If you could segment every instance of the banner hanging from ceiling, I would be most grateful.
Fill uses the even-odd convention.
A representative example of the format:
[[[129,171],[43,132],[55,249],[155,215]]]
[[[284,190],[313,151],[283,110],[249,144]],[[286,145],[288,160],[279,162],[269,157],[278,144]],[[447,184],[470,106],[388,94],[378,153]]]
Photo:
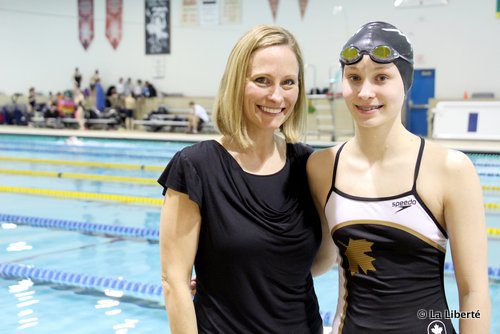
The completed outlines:
[[[78,0],[78,10],[79,38],[80,42],[85,50],[87,50],[93,40],[94,36],[94,11],[93,0]]]
[[[122,14],[123,4],[122,0],[106,0],[106,32],[105,34],[108,40],[115,50],[118,46],[122,37]]]
[[[303,19],[305,14],[308,2],[308,0],[299,0],[300,11],[301,19]]]
[[[145,0],[145,40],[146,54],[148,55],[163,54],[170,54],[170,0]]]
[[[273,18],[273,20],[276,20],[277,10],[279,2],[279,0],[269,0],[269,3],[270,5]]]

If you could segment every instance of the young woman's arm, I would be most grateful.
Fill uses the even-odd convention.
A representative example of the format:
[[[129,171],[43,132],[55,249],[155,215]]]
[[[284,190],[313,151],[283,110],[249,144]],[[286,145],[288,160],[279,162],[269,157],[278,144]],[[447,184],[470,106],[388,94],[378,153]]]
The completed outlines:
[[[190,285],[193,266],[198,244],[201,221],[200,211],[198,205],[189,199],[187,194],[168,189],[162,209],[160,223],[160,251],[162,270],[162,282],[168,318],[172,334],[197,333],[197,325],[195,312],[191,294],[191,289]]]
[[[322,230],[322,238],[321,245],[315,257],[311,270],[312,276],[318,276],[328,271],[332,267],[336,260],[336,248],[331,237],[324,211],[325,200],[331,186],[333,160],[330,157],[332,156],[331,152],[327,150],[322,151],[314,152],[309,158],[307,164],[307,172],[309,185],[314,204],[321,220]]]
[[[490,311],[487,266],[487,241],[482,192],[478,176],[471,161],[462,153],[454,151],[449,151],[446,161],[446,166],[444,206],[444,216],[449,236],[456,278],[458,286],[460,302],[460,312],[479,312],[481,318],[475,319],[460,319],[460,333],[468,334],[483,333],[489,333]]]

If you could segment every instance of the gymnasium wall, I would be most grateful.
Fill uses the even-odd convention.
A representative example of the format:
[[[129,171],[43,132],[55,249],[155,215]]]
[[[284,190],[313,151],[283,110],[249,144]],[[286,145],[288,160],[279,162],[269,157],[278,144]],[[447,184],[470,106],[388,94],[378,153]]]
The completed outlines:
[[[73,70],[77,65],[83,74],[85,85],[95,69],[99,69],[104,86],[116,83],[120,76],[151,80],[160,91],[195,96],[215,96],[230,49],[242,34],[256,24],[273,22],[268,0],[242,0],[242,24],[210,27],[183,27],[180,22],[181,0],[171,0],[171,54],[164,56],[145,56],[144,51],[144,2],[140,0],[124,0],[123,17],[123,38],[117,50],[113,50],[105,36],[105,0],[94,0],[95,37],[88,50],[84,50],[78,39],[77,0],[0,0],[0,92],[7,94],[18,92],[26,93],[30,85],[43,93],[70,88]],[[436,98],[461,98],[464,92],[492,92],[500,98],[500,67],[495,59],[500,59],[500,19],[495,18],[496,0],[451,0],[448,5],[420,8],[393,8],[393,0],[310,0],[304,19],[300,19],[299,0],[280,0],[275,24],[283,26],[295,34],[301,44],[308,67],[306,73],[307,86],[328,87],[330,73],[334,73],[337,66],[337,56],[343,43],[360,25],[370,20],[386,20],[399,27],[413,43],[417,68],[436,68]],[[333,8],[341,5],[343,9],[334,15]],[[159,72],[164,73],[164,78],[152,78]]]

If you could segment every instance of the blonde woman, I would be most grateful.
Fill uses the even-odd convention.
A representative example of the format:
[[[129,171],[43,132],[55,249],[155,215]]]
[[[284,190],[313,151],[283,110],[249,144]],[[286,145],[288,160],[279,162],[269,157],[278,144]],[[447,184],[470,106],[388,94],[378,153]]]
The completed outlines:
[[[310,198],[305,170],[307,160],[312,150],[307,146],[297,143],[306,115],[306,103],[302,54],[294,37],[286,29],[270,26],[258,26],[247,33],[238,41],[230,54],[215,105],[215,121],[222,135],[219,140],[205,141],[184,149],[174,156],[159,180],[166,192],[161,218],[160,239],[163,281],[167,312],[172,333],[322,333],[322,322],[310,272],[313,259],[321,241],[321,227]],[[194,264],[197,277],[196,294],[193,301],[190,294],[190,280]]]

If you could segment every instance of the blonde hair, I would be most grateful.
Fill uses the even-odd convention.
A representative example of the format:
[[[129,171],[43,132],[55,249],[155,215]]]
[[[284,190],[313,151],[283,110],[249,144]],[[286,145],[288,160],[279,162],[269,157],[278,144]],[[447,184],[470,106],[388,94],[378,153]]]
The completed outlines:
[[[272,46],[286,45],[295,53],[299,67],[298,80],[299,94],[293,112],[280,128],[287,142],[298,142],[305,128],[306,112],[307,104],[304,83],[304,66],[302,54],[295,38],[290,32],[280,27],[268,25],[258,25],[248,32],[239,40],[230,53],[215,102],[214,109],[214,118],[219,130],[224,136],[228,136],[242,148],[246,149],[254,143],[248,135],[245,120],[243,115],[244,93],[247,74],[251,57],[256,50]]]

